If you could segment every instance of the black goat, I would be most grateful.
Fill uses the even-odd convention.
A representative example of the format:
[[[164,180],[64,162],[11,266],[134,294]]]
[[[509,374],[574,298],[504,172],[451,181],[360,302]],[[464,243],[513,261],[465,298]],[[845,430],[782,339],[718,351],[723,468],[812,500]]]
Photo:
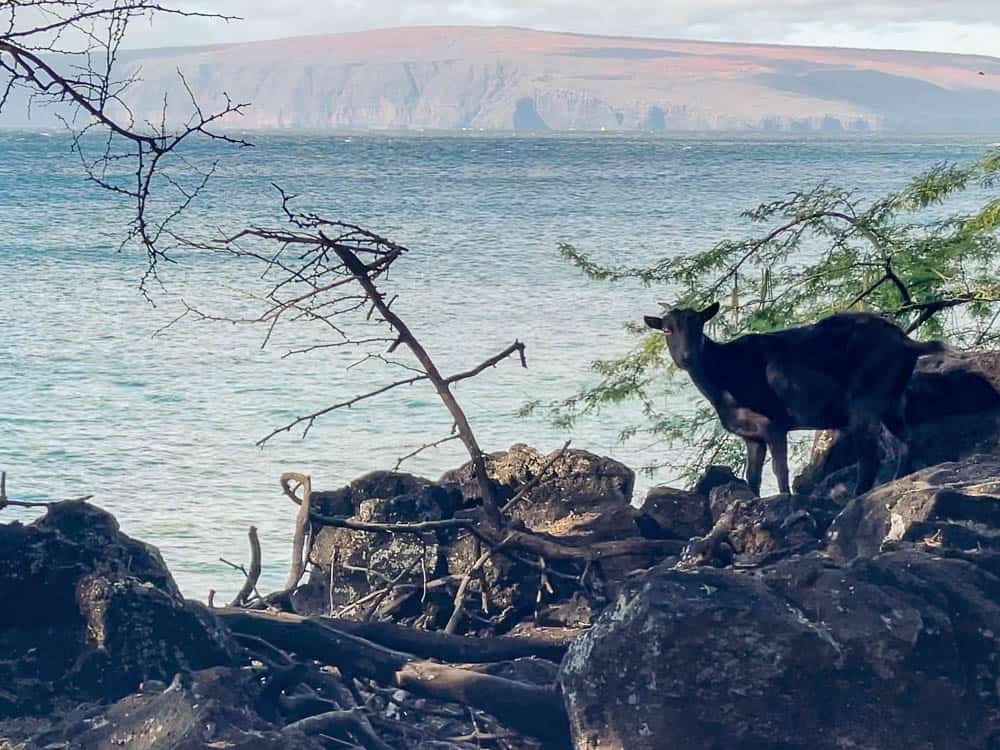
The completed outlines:
[[[691,376],[692,381],[716,409],[724,429],[743,438],[747,447],[747,481],[758,495],[766,450],[771,450],[773,467],[781,493],[788,493],[787,432],[800,429],[834,429],[850,431],[856,441],[859,463],[856,491],[859,495],[872,487],[877,472],[880,425],[884,425],[905,447],[906,427],[903,415],[903,394],[919,356],[944,351],[942,342],[915,342],[888,319],[869,313],[838,313],[810,325],[767,334],[746,335],[727,343],[717,343],[703,334],[704,324],[718,313],[718,302],[703,310],[672,309],[663,317],[645,316],[648,327],[663,331],[673,361]]]

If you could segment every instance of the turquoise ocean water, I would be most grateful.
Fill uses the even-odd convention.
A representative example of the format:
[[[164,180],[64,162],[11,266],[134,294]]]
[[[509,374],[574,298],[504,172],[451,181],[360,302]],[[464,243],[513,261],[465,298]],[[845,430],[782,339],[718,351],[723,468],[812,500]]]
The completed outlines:
[[[366,390],[394,376],[373,366],[345,370],[354,359],[348,352],[299,359],[280,356],[299,339],[286,337],[262,351],[263,329],[184,321],[154,337],[180,311],[181,299],[213,312],[241,309],[241,293],[256,288],[248,269],[209,255],[179,255],[177,265],[164,266],[152,308],[137,290],[145,259],[116,251],[125,215],[109,195],[86,183],[65,136],[0,131],[0,469],[7,471],[9,495],[19,499],[58,499],[89,494],[117,515],[125,531],[159,546],[186,595],[203,598],[211,587],[227,597],[242,581],[217,558],[245,561],[247,526],[259,526],[265,557],[263,589],[279,587],[285,575],[295,508],[281,494],[276,481],[282,471],[308,471],[319,489],[332,489],[369,470],[392,467],[397,457],[448,432],[450,422],[430,390],[416,387],[322,419],[305,440],[284,434],[260,451],[254,441],[292,417]],[[248,220],[278,223],[273,181],[302,196],[302,206],[368,226],[412,248],[386,285],[401,296],[396,306],[446,370],[466,369],[519,337],[528,344],[528,370],[508,361],[457,390],[484,447],[492,451],[523,441],[551,451],[568,437],[539,416],[522,420],[515,413],[525,400],[563,397],[589,380],[589,361],[625,352],[633,343],[622,324],[652,310],[670,291],[596,284],[581,277],[558,257],[557,243],[569,240],[607,260],[637,263],[666,254],[695,250],[745,230],[737,210],[828,179],[876,195],[941,160],[974,160],[992,139],[951,138],[798,140],[732,136],[402,137],[332,136],[256,136],[256,148],[229,155],[204,202],[187,217],[193,231],[229,230]],[[630,415],[622,409],[578,425],[573,444],[639,466],[655,459],[662,448],[640,442],[620,447],[615,437]],[[433,478],[464,460],[454,441],[407,464],[405,469]],[[32,512],[6,509],[0,520],[32,518]]]

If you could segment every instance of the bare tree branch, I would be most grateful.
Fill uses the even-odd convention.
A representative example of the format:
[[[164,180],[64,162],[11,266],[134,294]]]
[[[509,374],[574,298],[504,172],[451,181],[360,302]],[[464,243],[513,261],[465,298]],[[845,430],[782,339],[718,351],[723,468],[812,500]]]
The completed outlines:
[[[280,479],[281,486],[287,495],[294,497],[294,493],[289,486],[290,481],[297,481],[302,490],[302,498],[296,520],[292,549],[292,558],[285,588],[290,591],[296,587],[304,574],[308,555],[306,547],[306,539],[309,533],[312,486],[310,476],[296,473],[283,473]]]
[[[392,470],[397,471],[404,462],[412,458],[429,449],[440,446],[442,444],[459,438],[458,434],[453,434],[432,442],[425,444],[398,459]]]
[[[411,384],[428,379],[428,375],[421,375],[393,382],[382,387],[321,409],[307,415],[299,417],[284,426],[275,429],[257,442],[258,447],[262,446],[278,434],[290,431],[301,424],[306,423],[302,438],[306,436],[317,418],[336,410],[349,407],[356,403],[376,396],[401,386]]]
[[[243,606],[250,599],[251,595],[256,593],[256,588],[262,569],[261,549],[256,527],[251,526],[248,532],[251,554],[251,559],[249,571],[244,570],[245,582],[230,606],[235,607]]]
[[[168,117],[166,100],[158,123],[138,123],[128,101],[128,91],[138,80],[137,70],[119,77],[118,52],[132,21],[166,15],[215,19],[226,23],[237,17],[176,9],[148,0],[9,0],[0,4],[0,111],[8,103],[15,88],[29,93],[29,107],[36,102],[60,108],[55,114],[72,134],[72,147],[90,181],[131,202],[133,216],[121,247],[136,240],[146,253],[150,264],[141,284],[145,293],[147,281],[156,276],[157,261],[170,259],[164,241],[175,241],[171,225],[207,186],[219,163],[213,158],[207,166],[199,166],[181,155],[183,144],[196,138],[244,147],[252,144],[216,129],[224,121],[240,116],[249,105],[235,102],[223,93],[224,103],[212,113],[201,109],[181,71],[178,78],[191,103],[186,118]],[[172,176],[166,169],[170,162],[180,168],[181,177]],[[168,126],[168,118],[181,124]]]
[[[449,385],[459,381],[477,376],[488,368],[496,366],[500,362],[516,352],[519,354],[521,365],[525,369],[527,366],[525,355],[525,346],[521,341],[516,341],[502,351],[489,358],[479,365],[467,371],[450,376],[445,380]]]

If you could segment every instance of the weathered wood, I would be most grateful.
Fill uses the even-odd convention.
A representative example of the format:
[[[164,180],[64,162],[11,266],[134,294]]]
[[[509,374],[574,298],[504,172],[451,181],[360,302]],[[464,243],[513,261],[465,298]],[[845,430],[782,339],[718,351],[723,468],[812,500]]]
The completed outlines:
[[[256,587],[262,570],[262,559],[261,548],[256,527],[250,526],[248,533],[251,555],[250,567],[246,574],[244,584],[234,599],[230,606],[237,607],[244,605],[256,591]]]
[[[292,556],[288,577],[285,588],[289,591],[295,589],[305,572],[307,553],[305,549],[310,520],[311,497],[312,491],[311,476],[287,471],[280,478],[280,483],[285,494],[294,498],[294,494],[288,484],[292,481],[297,481],[302,488],[303,495],[297,516],[293,539]]]
[[[338,730],[349,732],[368,750],[394,750],[391,746],[379,738],[367,720],[357,711],[334,710],[305,718],[292,723],[283,728],[283,732],[299,731],[311,735],[325,733]]]
[[[541,687],[420,659],[410,654],[390,649],[339,630],[317,618],[228,608],[214,611],[232,631],[262,638],[277,647],[337,667],[346,674],[398,687],[422,696],[459,702],[488,712],[514,730],[540,739],[555,747],[568,747],[569,737],[567,720],[561,697],[554,687]]]
[[[559,663],[573,639],[567,638],[561,640],[536,636],[526,637],[501,636],[494,638],[479,638],[446,634],[441,632],[419,630],[389,622],[362,622],[324,617],[319,619],[329,626],[346,633],[360,637],[386,647],[402,651],[418,657],[463,663],[488,663],[532,656]]]

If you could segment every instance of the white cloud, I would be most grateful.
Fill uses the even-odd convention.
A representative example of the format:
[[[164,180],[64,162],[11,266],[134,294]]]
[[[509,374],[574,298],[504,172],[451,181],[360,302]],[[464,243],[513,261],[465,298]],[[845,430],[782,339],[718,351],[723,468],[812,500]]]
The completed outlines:
[[[406,25],[442,24],[512,25],[551,30],[604,34],[823,45],[935,50],[1000,56],[1000,3],[995,0],[880,0],[851,4],[838,0],[560,0],[417,0],[407,3],[391,0],[190,0],[184,8],[243,16],[243,21],[228,23],[161,17],[152,24],[135,27],[128,46],[141,47],[231,42]]]

